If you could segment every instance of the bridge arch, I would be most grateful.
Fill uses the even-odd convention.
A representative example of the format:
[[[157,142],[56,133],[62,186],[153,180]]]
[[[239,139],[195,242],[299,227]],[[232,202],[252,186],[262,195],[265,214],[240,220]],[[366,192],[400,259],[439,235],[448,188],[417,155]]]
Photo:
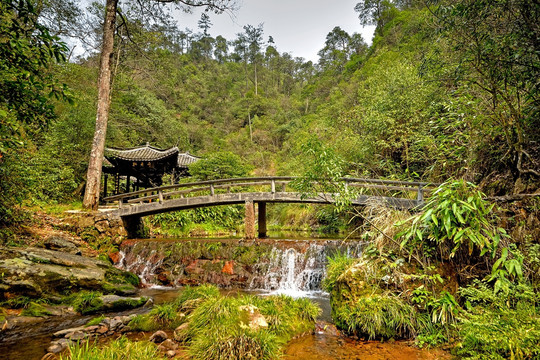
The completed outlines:
[[[109,197],[102,199],[107,202],[118,202],[118,209],[114,212],[123,219],[129,238],[138,237],[141,231],[141,218],[150,215],[174,211],[204,207],[223,205],[245,204],[246,212],[245,216],[246,238],[255,238],[255,203],[259,208],[259,237],[266,237],[266,203],[305,203],[330,204],[335,202],[337,194],[320,192],[309,196],[291,190],[289,184],[297,178],[293,177],[260,177],[251,178],[224,179],[171,185],[137,191]],[[407,209],[417,208],[423,204],[425,191],[430,191],[435,184],[373,179],[342,178],[346,186],[364,189],[367,194],[359,195],[352,201],[352,205],[362,206],[372,201],[377,201],[394,208]]]

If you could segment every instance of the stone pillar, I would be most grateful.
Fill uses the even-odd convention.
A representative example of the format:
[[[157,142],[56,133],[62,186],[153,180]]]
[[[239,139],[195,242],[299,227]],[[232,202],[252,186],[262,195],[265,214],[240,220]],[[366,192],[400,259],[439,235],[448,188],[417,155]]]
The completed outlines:
[[[148,238],[149,232],[147,228],[145,228],[144,224],[141,217],[137,216],[132,216],[128,217],[122,217],[122,221],[125,229],[127,233],[127,239],[135,239]]]
[[[261,238],[266,238],[267,236],[267,232],[266,211],[266,202],[259,202],[258,205],[258,237]]]
[[[254,239],[255,237],[255,213],[254,204],[252,200],[246,200],[245,205],[245,238],[249,240]]]

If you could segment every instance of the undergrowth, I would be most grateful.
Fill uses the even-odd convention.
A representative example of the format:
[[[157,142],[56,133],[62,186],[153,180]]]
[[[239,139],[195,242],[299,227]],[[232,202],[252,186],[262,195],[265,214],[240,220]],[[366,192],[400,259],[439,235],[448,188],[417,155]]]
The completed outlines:
[[[147,331],[166,328],[173,329],[186,322],[188,326],[183,326],[175,333],[176,339],[183,342],[193,359],[279,359],[281,347],[294,336],[313,330],[316,317],[321,313],[319,307],[306,299],[295,299],[285,296],[272,296],[263,298],[251,295],[236,297],[220,296],[218,288],[212,285],[203,285],[198,287],[186,287],[173,302],[156,307],[148,314],[136,316],[129,325],[132,329]]]

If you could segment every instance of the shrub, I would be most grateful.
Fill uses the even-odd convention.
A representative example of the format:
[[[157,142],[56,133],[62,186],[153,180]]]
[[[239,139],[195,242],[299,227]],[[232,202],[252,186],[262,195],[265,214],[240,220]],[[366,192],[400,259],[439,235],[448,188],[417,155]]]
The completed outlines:
[[[466,264],[475,250],[479,251],[481,256],[487,253],[494,253],[500,240],[505,234],[504,230],[495,228],[491,223],[494,219],[492,212],[494,205],[490,205],[484,198],[484,194],[478,190],[474,184],[460,180],[442,184],[433,194],[424,208],[424,212],[411,217],[412,223],[397,237],[404,236],[400,246],[407,248],[414,253],[437,255],[443,260],[449,260],[460,254],[460,262]]]
[[[372,294],[374,295],[361,297],[354,303],[344,303],[333,308],[333,314],[336,325],[340,328],[345,329],[350,333],[362,336],[366,336],[370,339],[381,338],[409,338],[414,337],[423,326],[414,307],[408,304],[397,296],[388,294]]]
[[[476,281],[470,286],[460,289],[460,293],[466,302],[466,309],[459,317],[458,334],[461,340],[456,349],[456,353],[461,357],[473,359],[504,359],[508,358],[517,359],[536,359],[540,357],[540,315],[539,311],[540,297],[530,285],[522,283],[511,284],[507,296],[496,295],[489,283]]]

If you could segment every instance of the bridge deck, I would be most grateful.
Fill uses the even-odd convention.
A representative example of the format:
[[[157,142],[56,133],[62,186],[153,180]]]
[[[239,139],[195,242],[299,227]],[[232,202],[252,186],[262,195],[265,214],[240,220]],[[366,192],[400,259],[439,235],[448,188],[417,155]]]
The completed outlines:
[[[310,196],[303,195],[293,189],[287,189],[293,181],[299,179],[294,177],[259,177],[251,178],[223,179],[171,185],[112,196],[104,199],[106,201],[118,201],[119,208],[117,212],[120,217],[138,217],[178,210],[221,205],[240,204],[248,202],[265,203],[334,203],[337,197],[335,193],[328,192],[328,185],[323,189],[327,192],[318,192]],[[347,189],[355,188],[358,193],[351,205],[365,205],[369,202],[378,202],[395,208],[406,209],[418,207],[423,203],[424,192],[432,190],[435,184],[374,179],[342,178],[341,180]],[[313,183],[314,187],[321,184]]]
[[[329,204],[334,202],[334,195],[322,193],[315,197],[302,197],[302,194],[294,192],[278,192],[274,193],[260,192],[250,192],[248,193],[240,193],[220,194],[171,199],[163,202],[158,202],[140,203],[122,207],[117,210],[117,214],[121,217],[138,216],[144,216],[166,212],[203,207],[222,205],[243,204],[249,201],[257,203],[310,203]],[[351,202],[355,206],[365,205],[371,202],[379,202],[394,208],[409,209],[417,207],[420,203],[416,200],[378,196],[371,196],[361,195]]]

